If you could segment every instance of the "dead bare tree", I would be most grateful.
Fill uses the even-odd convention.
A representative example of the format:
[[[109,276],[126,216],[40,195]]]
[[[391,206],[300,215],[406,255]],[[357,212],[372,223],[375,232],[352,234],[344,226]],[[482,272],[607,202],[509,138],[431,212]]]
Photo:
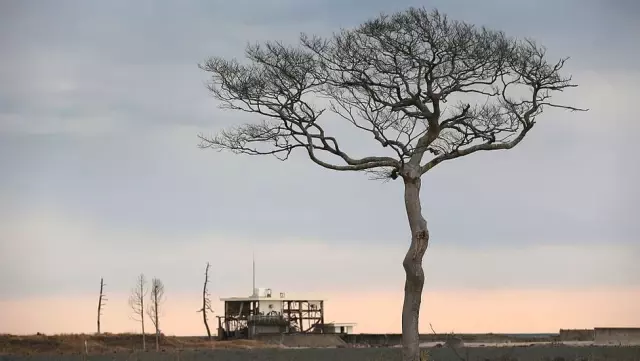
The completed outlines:
[[[344,30],[327,38],[301,35],[299,46],[286,46],[279,41],[247,46],[247,63],[212,56],[199,67],[212,75],[208,88],[224,108],[258,114],[262,121],[240,125],[211,136],[200,135],[200,147],[253,155],[273,155],[284,161],[295,148],[305,151],[313,162],[325,168],[338,171],[366,171],[378,179],[402,179],[411,243],[403,261],[406,278],[402,314],[403,360],[417,361],[419,357],[419,313],[425,276],[422,263],[429,239],[428,224],[422,214],[420,197],[421,177],[441,163],[479,152],[514,148],[530,132],[543,110],[553,108],[577,111],[581,109],[551,101],[552,94],[575,86],[570,78],[560,74],[567,58],[552,63],[547,61],[544,48],[533,41],[510,38],[501,32],[449,19],[442,13],[421,8],[412,8],[392,15],[381,15],[355,28]],[[379,143],[382,154],[357,158],[346,153],[336,137],[325,130],[324,115],[329,110]]]
[[[146,296],[148,291],[146,287],[147,282],[144,274],[140,274],[136,282],[136,286],[132,290],[128,301],[129,305],[133,311],[133,315],[131,317],[134,321],[138,321],[141,325],[143,350],[146,350],[146,340],[144,319],[145,309],[145,304],[144,300]]]
[[[453,343],[449,341],[452,339],[457,339],[461,341],[463,341],[461,339],[457,338],[453,332],[451,332],[447,337],[445,341],[445,345],[449,347],[455,354],[460,361],[468,361],[469,359],[468,350],[466,358],[461,356],[457,349],[456,345],[465,344],[462,342],[457,342]],[[438,334],[434,329],[431,323],[429,323],[429,326],[431,330],[437,338]]]
[[[107,299],[105,294],[104,293],[104,287],[105,285],[103,281],[103,278],[101,276],[99,297],[97,311],[97,334],[101,334],[101,321],[102,311],[105,306]]]
[[[205,272],[205,278],[203,287],[202,298],[202,308],[196,312],[202,312],[203,317],[203,321],[207,332],[208,339],[211,340],[211,334],[208,322],[207,312],[213,313],[214,312],[211,305],[210,295],[208,291],[209,273],[210,264],[207,261]]]
[[[147,313],[151,320],[155,328],[156,351],[159,351],[159,341],[160,335],[159,320],[161,305],[164,300],[164,292],[165,290],[163,282],[159,279],[153,277],[151,284],[150,300],[151,302],[148,307]]]

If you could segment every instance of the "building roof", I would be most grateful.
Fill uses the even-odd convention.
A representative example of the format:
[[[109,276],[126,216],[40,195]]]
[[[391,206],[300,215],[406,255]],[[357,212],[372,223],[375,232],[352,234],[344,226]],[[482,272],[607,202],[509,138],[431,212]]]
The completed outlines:
[[[220,298],[220,301],[227,302],[236,302],[259,301],[300,301],[317,302],[326,301],[325,299],[311,298],[306,298],[298,296],[299,297],[285,297],[281,298],[281,297],[247,296],[249,297],[236,297]]]
[[[595,327],[594,330],[601,330],[620,331],[640,331],[640,327]]]

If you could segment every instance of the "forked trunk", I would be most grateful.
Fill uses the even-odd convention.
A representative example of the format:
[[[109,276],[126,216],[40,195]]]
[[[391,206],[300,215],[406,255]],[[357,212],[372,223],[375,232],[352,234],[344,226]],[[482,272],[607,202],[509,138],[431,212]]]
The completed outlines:
[[[403,361],[420,361],[419,330],[418,326],[422,292],[425,279],[422,263],[423,257],[428,246],[429,234],[426,221],[422,216],[420,200],[420,191],[421,181],[420,177],[406,177],[404,179],[405,191],[404,195],[407,214],[411,232],[411,245],[405,256],[403,264],[406,275],[402,319]]]

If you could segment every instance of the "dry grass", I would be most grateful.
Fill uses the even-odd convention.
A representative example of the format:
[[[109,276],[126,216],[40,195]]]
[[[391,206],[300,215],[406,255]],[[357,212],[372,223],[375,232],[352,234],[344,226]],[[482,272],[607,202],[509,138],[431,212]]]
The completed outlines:
[[[75,354],[84,353],[86,340],[89,354],[129,352],[142,351],[142,336],[138,334],[112,334],[106,333],[101,335],[83,334],[33,335],[21,336],[16,335],[0,334],[0,354]],[[274,348],[279,346],[251,340],[209,341],[204,337],[191,337],[163,336],[160,341],[160,349],[165,352],[183,350],[230,349]],[[147,335],[147,349],[155,351],[155,335]]]

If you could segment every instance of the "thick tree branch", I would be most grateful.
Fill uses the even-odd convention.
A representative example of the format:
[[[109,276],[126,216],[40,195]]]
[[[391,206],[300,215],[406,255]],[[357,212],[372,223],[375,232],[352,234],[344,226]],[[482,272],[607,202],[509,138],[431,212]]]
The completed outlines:
[[[273,154],[285,160],[294,148],[304,148],[314,162],[324,167],[336,170],[364,170],[384,166],[395,166],[397,161],[389,157],[376,157],[354,158],[345,153],[340,147],[336,138],[328,135],[318,121],[324,111],[314,108],[305,98],[319,93],[319,87],[324,82],[315,76],[318,64],[312,55],[299,49],[288,48],[278,43],[267,43],[264,48],[258,45],[251,47],[247,50],[248,57],[254,64],[246,66],[234,61],[212,58],[200,67],[214,74],[210,90],[227,108],[256,113],[270,120],[259,125],[247,124],[221,133],[212,137],[200,136],[201,142],[200,146],[206,148],[228,149],[235,152],[256,155]],[[324,153],[340,158],[343,164],[336,164],[320,159],[319,153]],[[262,149],[257,146],[266,144],[270,146],[266,149]]]

